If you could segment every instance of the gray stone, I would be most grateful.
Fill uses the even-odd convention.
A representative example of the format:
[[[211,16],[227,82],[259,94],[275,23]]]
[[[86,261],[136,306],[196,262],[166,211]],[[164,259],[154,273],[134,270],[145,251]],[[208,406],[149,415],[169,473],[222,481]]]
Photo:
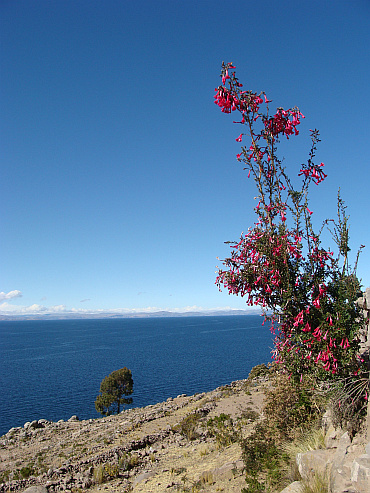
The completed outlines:
[[[366,301],[366,307],[369,311],[370,307],[370,287],[368,287],[365,292],[364,295],[364,297]]]
[[[328,433],[327,432],[329,428],[332,424],[332,420],[331,411],[329,410],[328,409],[322,417],[321,425],[323,429],[324,433]]]
[[[25,492],[23,493],[48,493],[48,491],[46,487],[42,486],[32,486],[23,491]]]
[[[18,431],[22,430],[21,429],[21,427],[12,427],[7,433],[7,434],[12,435]]]
[[[79,419],[77,415],[72,415],[74,416],[70,416],[72,417],[68,419],[68,422],[79,421]]]
[[[351,443],[348,432],[345,432],[338,442],[338,447],[335,453],[332,464],[329,482],[329,493],[355,492],[350,479],[351,475],[351,462],[348,458],[348,450],[351,445]]]
[[[360,493],[370,493],[370,457],[368,454],[364,454],[354,459],[351,469],[351,478],[352,484],[356,487],[356,491]]]
[[[145,471],[137,476],[133,484],[133,488],[140,482],[145,481],[149,479],[154,476],[155,476],[156,473],[153,471]]]
[[[314,479],[316,474],[322,477],[328,477],[331,464],[331,461],[336,451],[328,449],[330,450],[313,450],[303,453],[297,454],[296,460],[299,472],[303,480],[308,481],[308,482]]]
[[[244,466],[244,464],[242,460],[237,460],[239,461],[232,462],[228,462],[219,467],[212,470],[212,474],[215,478],[219,478],[222,477],[225,479],[233,479],[234,475],[234,472],[238,470],[242,470]]]
[[[337,442],[341,433],[343,433],[342,430],[335,429],[333,425],[331,424],[327,430],[324,439],[324,443],[326,448],[337,448],[338,442]]]
[[[300,481],[295,481],[281,491],[281,493],[302,493],[304,486],[302,482]]]

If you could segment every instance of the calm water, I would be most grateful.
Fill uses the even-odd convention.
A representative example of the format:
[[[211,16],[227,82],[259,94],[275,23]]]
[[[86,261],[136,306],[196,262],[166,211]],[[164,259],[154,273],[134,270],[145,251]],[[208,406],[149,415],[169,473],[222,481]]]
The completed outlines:
[[[121,319],[108,320],[0,321],[0,436],[14,426],[22,426],[27,421],[43,418],[54,421],[66,419],[76,414],[80,419],[95,418],[100,415],[95,411],[94,403],[102,379],[112,371],[126,366],[131,369],[134,382],[133,407],[139,407],[163,401],[182,393],[190,394],[210,390],[235,380],[246,378],[251,368],[257,364],[270,362],[271,356],[272,339],[268,328],[262,325],[262,317],[247,316]]]

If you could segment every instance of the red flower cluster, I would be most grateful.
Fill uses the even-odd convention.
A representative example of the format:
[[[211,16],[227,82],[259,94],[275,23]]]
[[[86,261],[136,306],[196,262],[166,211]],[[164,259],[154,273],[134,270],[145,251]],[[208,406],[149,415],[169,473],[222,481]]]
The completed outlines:
[[[278,109],[277,113],[273,116],[264,121],[265,127],[270,134],[274,136],[278,136],[282,132],[289,140],[289,136],[294,134],[296,135],[300,134],[296,127],[300,124],[300,118],[305,118],[303,114],[298,110],[294,110],[290,109],[288,110]]]
[[[308,179],[312,178],[315,184],[317,185],[324,180],[327,176],[323,171],[321,168],[324,167],[324,163],[320,163],[320,165],[314,165],[307,167],[304,166],[300,171],[301,172],[297,175],[300,176],[304,175],[307,179]]]

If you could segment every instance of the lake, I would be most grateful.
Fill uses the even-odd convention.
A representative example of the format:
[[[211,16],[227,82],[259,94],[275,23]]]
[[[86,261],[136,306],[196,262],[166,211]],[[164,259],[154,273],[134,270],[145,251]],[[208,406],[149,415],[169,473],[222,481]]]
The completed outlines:
[[[76,415],[81,419],[96,418],[100,416],[96,411],[94,404],[102,379],[111,372],[125,366],[131,369],[134,383],[133,404],[129,407],[140,407],[160,402],[183,393],[190,395],[199,392],[208,391],[236,380],[247,378],[250,369],[255,365],[271,361],[272,336],[267,325],[262,326],[263,317],[256,315],[241,316],[213,316],[154,318],[133,318],[89,320],[56,320],[0,321],[0,389],[1,393],[0,436],[14,426],[22,426],[26,422],[41,418],[56,421]]]

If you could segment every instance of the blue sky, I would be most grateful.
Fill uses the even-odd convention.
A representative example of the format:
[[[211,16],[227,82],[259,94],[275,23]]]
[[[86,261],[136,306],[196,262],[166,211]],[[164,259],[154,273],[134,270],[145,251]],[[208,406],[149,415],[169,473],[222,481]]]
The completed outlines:
[[[213,104],[214,87],[218,86],[221,61],[233,61],[244,87],[258,92],[264,90],[276,107],[298,106],[305,116],[299,137],[281,145],[286,167],[294,172],[308,158],[310,128],[319,128],[321,136],[317,159],[325,163],[328,179],[313,191],[311,205],[318,225],[326,217],[335,217],[337,191],[339,187],[348,207],[352,251],[365,244],[358,271],[365,287],[370,286],[370,229],[368,225],[369,171],[370,4],[369,0],[337,1],[243,1],[232,3],[216,0],[99,1],[95,0],[0,0],[1,60],[1,231],[0,314],[17,313],[112,310],[186,310],[192,307],[211,309],[219,307],[246,308],[243,299],[220,293],[214,283],[216,267],[229,250],[224,241],[237,239],[254,221],[254,187],[234,157],[241,147],[235,140],[241,130]]]

